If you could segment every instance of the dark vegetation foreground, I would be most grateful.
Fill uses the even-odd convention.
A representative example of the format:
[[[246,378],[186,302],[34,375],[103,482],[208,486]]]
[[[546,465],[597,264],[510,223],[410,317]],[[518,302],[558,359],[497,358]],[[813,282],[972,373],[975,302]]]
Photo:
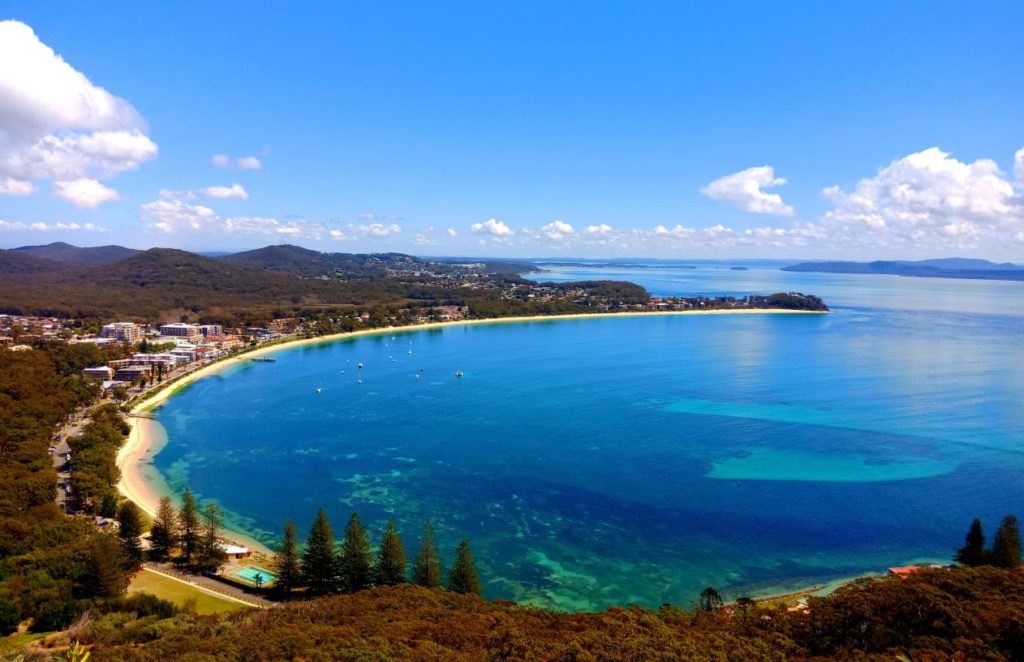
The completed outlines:
[[[1024,578],[1019,571],[983,567],[925,570],[905,580],[894,577],[856,582],[825,598],[811,598],[809,610],[796,612],[741,603],[709,611],[666,606],[657,611],[636,607],[612,609],[602,613],[561,613],[411,586],[380,587],[354,594],[299,601],[277,608],[205,617],[178,615],[168,619],[154,616],[134,620],[118,614],[101,617],[81,630],[83,644],[92,645],[94,658],[104,660],[761,660],[804,659],[1024,660]]]

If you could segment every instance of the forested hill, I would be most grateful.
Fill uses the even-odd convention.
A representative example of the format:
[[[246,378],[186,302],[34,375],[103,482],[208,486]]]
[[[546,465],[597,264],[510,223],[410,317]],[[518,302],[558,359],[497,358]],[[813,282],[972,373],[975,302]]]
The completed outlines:
[[[327,274],[336,274],[362,278],[381,277],[387,274],[389,269],[427,268],[430,264],[426,260],[399,253],[368,254],[324,253],[292,245],[273,245],[257,249],[224,256],[221,260],[228,263],[279,271],[285,271],[307,276],[319,276]]]
[[[398,253],[374,254],[323,253],[284,244],[222,257],[208,257],[176,249],[156,248],[131,253],[127,258],[92,266],[39,257],[29,250],[0,250],[0,313],[56,316],[102,322],[120,318],[154,322],[183,318],[235,326],[260,326],[278,317],[318,318],[317,331],[350,330],[348,321],[339,327],[339,317],[367,311],[380,324],[409,323],[414,309],[456,305],[476,317],[592,312],[603,304],[636,304],[646,302],[649,295],[641,287],[623,283],[616,287],[579,288],[579,284],[548,284],[544,289],[508,270],[517,268],[517,263],[496,261],[462,261],[419,258]]]
[[[117,261],[131,256],[139,252],[138,250],[112,245],[92,247],[79,247],[63,242],[54,242],[50,244],[35,246],[25,246],[13,249],[24,254],[68,264],[87,266],[95,266]]]
[[[983,279],[1024,281],[1024,266],[1015,265],[1010,263],[995,263],[985,260],[957,258],[912,261],[889,261],[855,262],[847,261],[805,262],[783,267],[783,271],[893,275],[917,277],[936,277],[966,279]]]

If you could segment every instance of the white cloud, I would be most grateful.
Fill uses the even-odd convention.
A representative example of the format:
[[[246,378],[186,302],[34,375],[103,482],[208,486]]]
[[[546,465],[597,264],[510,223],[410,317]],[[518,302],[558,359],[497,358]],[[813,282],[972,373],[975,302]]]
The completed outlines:
[[[701,189],[701,193],[712,199],[727,202],[739,209],[749,212],[789,216],[794,213],[793,208],[783,202],[781,196],[775,193],[767,193],[763,189],[786,184],[786,179],[775,177],[773,168],[769,166],[761,166],[747,169],[715,180]]]
[[[334,239],[339,240],[343,240],[348,238],[343,231],[336,229],[332,229],[334,230],[330,230],[329,235]]]
[[[822,224],[835,241],[891,246],[895,245],[932,246],[936,248],[975,247],[984,243],[993,247],[1013,236],[1024,227],[1024,197],[1016,193],[1011,182],[1005,179],[994,161],[982,158],[972,163],[962,162],[934,147],[893,161],[874,176],[860,180],[850,193],[835,185],[822,192],[833,208],[822,216]]]
[[[1014,169],[1019,184],[1024,185],[1024,146],[1015,153]]]
[[[233,160],[228,154],[214,154],[211,158],[211,163],[216,167],[225,169],[232,168],[243,170],[262,170],[262,162],[255,156],[250,156],[240,157]],[[267,150],[265,155],[269,154],[269,150]]]
[[[356,226],[353,228],[365,237],[385,237],[389,235],[402,232],[401,226],[397,224],[386,225],[379,223],[371,223],[373,224]]]
[[[557,241],[565,238],[570,235],[574,234],[574,229],[572,225],[563,221],[555,220],[542,227],[541,232],[550,239]]]
[[[39,40],[30,27],[17,21],[1,21],[0,26],[0,181],[14,180],[20,185],[0,187],[0,193],[24,195],[30,180],[46,178],[65,181],[114,177],[118,173],[134,169],[157,155],[157,145],[147,136],[145,123],[130,103],[95,85]]]
[[[24,196],[33,193],[36,189],[32,182],[19,180],[9,177],[0,177],[0,195]]]
[[[240,183],[233,183],[230,187],[220,186],[211,186],[199,190],[198,193],[206,197],[221,199],[242,200],[248,200],[250,196],[247,190]]]
[[[592,236],[597,235],[607,235],[613,231],[613,227],[607,224],[601,224],[599,225],[593,225],[587,226],[584,230],[585,233]]]
[[[118,192],[104,185],[95,179],[83,178],[71,181],[57,181],[54,186],[54,194],[69,201],[79,207],[88,208],[94,208],[103,203],[120,199]]]
[[[279,236],[296,238],[319,239],[324,229],[321,224],[313,222],[300,220],[281,222],[274,218],[256,217],[228,217],[223,224],[223,231],[230,234],[239,234],[265,236]]]
[[[446,230],[446,234],[450,237],[454,237],[458,236],[458,233],[455,229],[449,228]]]
[[[152,227],[163,232],[196,231],[203,231],[215,228],[218,220],[217,214],[210,208],[200,205],[191,205],[179,200],[159,200],[142,205],[141,210],[142,218]]]
[[[513,234],[512,230],[506,223],[493,218],[481,223],[475,223],[470,226],[471,231],[477,234],[483,234],[490,235],[494,237],[505,237]]]
[[[59,222],[55,223],[36,222],[30,224],[26,224],[22,222],[12,222],[0,220],[0,230],[27,230],[45,232],[56,230],[60,230],[98,232],[106,232],[106,229],[92,223],[79,224],[74,222],[70,223]]]

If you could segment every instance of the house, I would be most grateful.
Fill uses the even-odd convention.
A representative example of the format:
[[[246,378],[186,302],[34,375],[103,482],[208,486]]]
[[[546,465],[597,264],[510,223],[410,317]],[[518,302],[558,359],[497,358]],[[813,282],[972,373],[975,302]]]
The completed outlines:
[[[221,543],[220,547],[224,554],[230,558],[239,559],[250,558],[253,554],[253,550],[245,547],[229,543]]]

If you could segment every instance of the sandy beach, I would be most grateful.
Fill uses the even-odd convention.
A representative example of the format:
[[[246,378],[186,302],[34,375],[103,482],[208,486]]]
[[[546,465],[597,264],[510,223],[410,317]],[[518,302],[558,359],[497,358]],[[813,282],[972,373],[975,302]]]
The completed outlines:
[[[780,309],[727,309],[723,310],[703,310],[577,314],[542,316],[529,316],[437,322],[393,327],[385,327],[268,344],[235,356],[223,359],[194,371],[151,393],[133,406],[128,419],[131,429],[127,439],[118,452],[116,463],[121,472],[118,490],[151,516],[155,514],[161,498],[169,493],[167,486],[152,464],[152,459],[166,443],[166,434],[159,422],[141,415],[159,406],[177,391],[194,382],[256,357],[301,346],[330,342],[342,339],[412,330],[424,330],[455,326],[621,317],[758,314],[824,314],[829,311],[803,311]],[[266,553],[271,552],[266,546],[243,532],[228,530],[225,534],[233,541]]]

